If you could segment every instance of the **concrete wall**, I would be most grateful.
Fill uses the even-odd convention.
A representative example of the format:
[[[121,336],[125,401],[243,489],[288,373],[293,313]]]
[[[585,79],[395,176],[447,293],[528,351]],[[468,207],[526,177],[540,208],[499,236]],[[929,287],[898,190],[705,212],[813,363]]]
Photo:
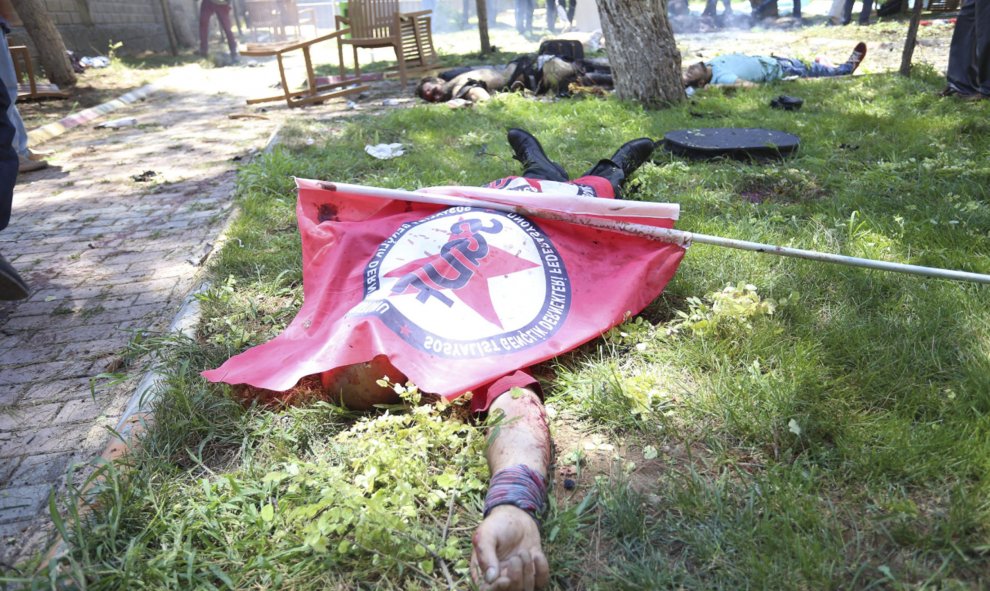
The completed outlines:
[[[42,0],[60,31],[67,48],[81,56],[106,55],[110,44],[120,42],[124,44],[116,51],[122,53],[135,53],[148,50],[157,51],[168,51],[169,43],[162,11],[162,0]],[[192,40],[195,23],[198,13],[196,0],[165,0],[171,5],[175,29],[181,43],[188,43]],[[15,27],[12,42],[22,43],[27,41],[23,28]]]

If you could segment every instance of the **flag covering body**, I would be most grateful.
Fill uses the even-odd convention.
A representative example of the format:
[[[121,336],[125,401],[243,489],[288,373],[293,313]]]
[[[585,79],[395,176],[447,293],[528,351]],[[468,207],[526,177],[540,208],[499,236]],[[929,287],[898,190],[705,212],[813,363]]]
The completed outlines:
[[[300,378],[383,355],[423,391],[453,398],[507,374],[548,359],[591,340],[642,309],[659,294],[675,272],[684,252],[683,247],[625,233],[476,207],[453,207],[354,194],[327,183],[298,179],[297,213],[303,253],[304,302],[296,318],[279,337],[231,358],[219,368],[202,373],[207,379],[282,391],[292,388]],[[604,179],[590,178],[567,184],[512,178],[491,184],[496,188],[446,187],[422,191],[524,206],[528,209],[633,222],[670,228],[678,216],[678,206],[593,198],[581,194],[612,194]]]

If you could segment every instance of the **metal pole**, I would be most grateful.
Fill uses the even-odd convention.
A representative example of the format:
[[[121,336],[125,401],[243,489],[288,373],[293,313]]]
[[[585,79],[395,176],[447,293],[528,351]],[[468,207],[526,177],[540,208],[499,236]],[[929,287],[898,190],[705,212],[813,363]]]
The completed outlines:
[[[845,265],[947,279],[990,284],[990,275],[961,271],[882,261],[765,244],[637,224],[584,217],[570,213],[549,211],[525,206],[471,198],[379,188],[328,182],[320,184],[325,190],[346,192],[365,196],[451,206],[464,206],[493,209],[538,218],[558,220],[614,231],[624,232],[686,247],[693,243],[698,243]],[[497,190],[472,188],[472,191],[497,195]]]

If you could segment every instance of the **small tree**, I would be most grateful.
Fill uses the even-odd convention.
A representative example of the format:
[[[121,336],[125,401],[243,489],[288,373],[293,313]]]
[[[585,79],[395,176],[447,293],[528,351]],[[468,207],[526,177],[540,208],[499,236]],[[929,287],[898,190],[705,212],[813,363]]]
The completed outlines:
[[[616,95],[621,98],[631,99],[652,107],[668,106],[685,98],[681,75],[681,60],[667,16],[667,0],[598,0],[599,12],[615,81]]]
[[[28,34],[32,40],[38,53],[41,64],[44,69],[49,80],[60,86],[67,87],[76,85],[76,76],[66,53],[66,48],[59,32],[41,0],[16,0],[14,6]]]

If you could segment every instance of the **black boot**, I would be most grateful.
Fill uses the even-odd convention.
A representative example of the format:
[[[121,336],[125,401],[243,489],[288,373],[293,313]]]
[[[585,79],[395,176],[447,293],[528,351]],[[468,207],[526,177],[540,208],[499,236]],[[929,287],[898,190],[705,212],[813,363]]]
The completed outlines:
[[[640,138],[628,142],[619,148],[610,159],[602,159],[584,175],[601,177],[609,181],[612,186],[616,198],[620,198],[620,189],[626,178],[630,176],[644,163],[650,158],[654,149],[654,142],[648,138]]]
[[[565,182],[569,180],[566,172],[562,166],[551,161],[545,154],[538,140],[526,131],[517,128],[513,128],[508,131],[508,141],[514,153],[513,158],[522,163],[524,168],[523,177],[551,181]]]
[[[0,300],[17,300],[26,298],[29,294],[28,287],[11,264],[0,254]]]

